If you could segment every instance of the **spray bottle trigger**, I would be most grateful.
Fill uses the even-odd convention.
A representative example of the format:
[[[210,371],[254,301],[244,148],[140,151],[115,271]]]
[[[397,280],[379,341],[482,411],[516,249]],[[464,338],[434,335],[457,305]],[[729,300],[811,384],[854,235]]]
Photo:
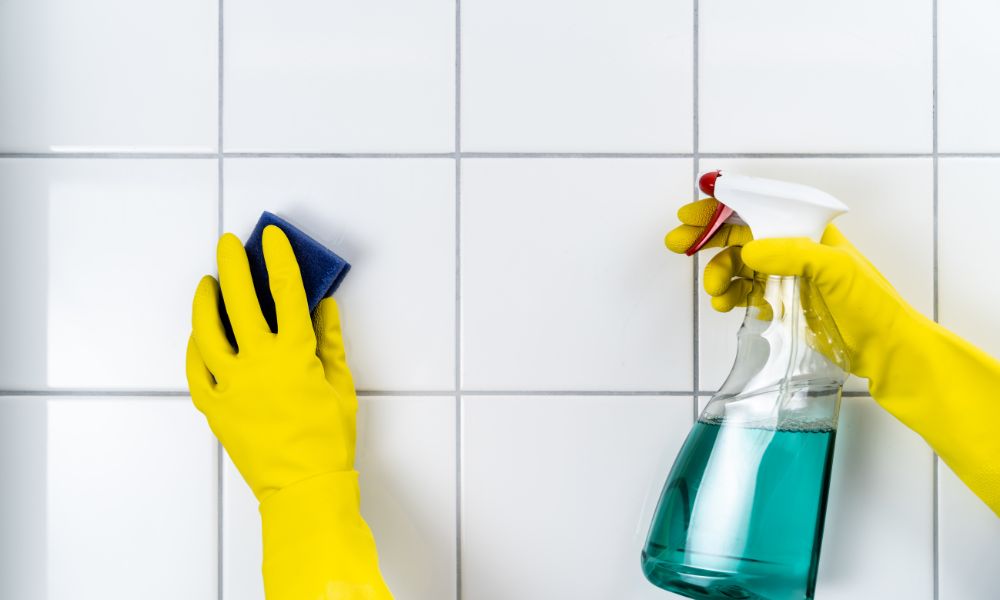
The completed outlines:
[[[697,238],[685,252],[686,256],[691,256],[700,250],[714,235],[724,223],[728,219],[733,215],[733,209],[720,202],[716,208],[707,225]]]

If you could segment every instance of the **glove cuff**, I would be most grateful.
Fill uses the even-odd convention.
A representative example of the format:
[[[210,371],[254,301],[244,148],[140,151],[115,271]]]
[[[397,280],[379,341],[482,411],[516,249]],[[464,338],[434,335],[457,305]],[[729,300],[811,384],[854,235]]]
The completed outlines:
[[[380,573],[374,539],[360,512],[360,497],[357,471],[346,471],[318,475],[284,488],[262,501],[259,508],[262,519],[264,551],[263,572],[267,600],[299,600],[303,598],[380,600],[391,598]]]
[[[995,424],[1000,421],[1000,403],[985,398],[1000,382],[1000,362],[930,319],[912,311],[896,325],[885,354],[879,362],[878,369],[870,375],[869,392],[877,402],[906,425],[921,435],[962,480],[1000,516],[1000,443]]]

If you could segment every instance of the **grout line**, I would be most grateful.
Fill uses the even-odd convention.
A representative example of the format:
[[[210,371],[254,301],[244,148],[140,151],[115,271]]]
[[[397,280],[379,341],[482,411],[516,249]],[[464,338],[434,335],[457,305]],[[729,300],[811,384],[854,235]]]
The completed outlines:
[[[648,158],[671,159],[695,158],[695,153],[580,152],[437,152],[415,153],[343,152],[244,152],[240,151],[222,152],[108,152],[0,152],[0,159],[121,159],[128,160],[161,159],[169,160],[184,159],[241,159],[264,158],[333,159],[414,159],[418,158],[435,159],[454,159],[458,158],[477,159],[502,158],[535,159],[569,158],[588,159],[633,159]],[[876,159],[899,158],[1000,158],[1000,153],[980,152],[880,153],[739,153],[699,152],[697,157],[715,159],[785,159],[789,158],[808,159]]]
[[[695,392],[690,390],[676,391],[625,391],[619,390],[615,391],[609,390],[604,391],[582,390],[462,390],[461,395],[466,396],[609,396],[624,397],[675,396],[679,397],[690,396]]]
[[[772,159],[779,158],[815,158],[854,159],[903,158],[925,158],[930,157],[932,153],[839,153],[835,152],[827,153],[719,153],[705,152],[700,155],[706,158],[768,158]]]
[[[699,99],[699,84],[700,80],[699,63],[699,0],[693,0],[693,61],[692,114],[693,118],[692,125],[693,190],[692,194],[695,201],[699,199],[697,180],[700,167],[700,160]],[[695,253],[692,263],[692,347],[693,357],[692,388],[693,392],[692,403],[693,420],[697,421],[699,415],[698,402],[700,383],[700,326],[698,277],[700,269],[699,255]]]
[[[854,397],[867,398],[871,397],[869,392],[865,391],[843,391],[841,394],[842,397]],[[719,390],[701,390],[696,394],[699,396],[711,396],[716,394]],[[669,394],[674,395],[674,393],[672,392]]]
[[[691,153],[655,153],[633,152],[463,152],[461,157],[474,159],[481,158],[509,158],[532,159],[571,158],[596,159],[607,158],[691,158]]]
[[[107,152],[0,152],[0,159],[130,159],[217,159],[217,153],[211,152],[129,152],[109,151]]]
[[[378,397],[382,396],[389,397],[420,397],[443,396],[452,396],[456,393],[454,389],[444,389],[440,390],[357,390],[356,395],[360,397]]]
[[[217,471],[217,500],[216,504],[217,512],[217,594],[219,600],[224,600],[224,513],[224,499],[223,495],[224,487],[224,454],[221,443],[217,441],[216,467]]]
[[[939,126],[938,103],[938,0],[932,0],[932,144],[933,186],[933,318],[936,323],[939,319],[939,144],[938,134]],[[933,566],[932,575],[934,600],[938,600],[940,592],[939,563],[939,475],[937,454],[932,452],[932,546]]]
[[[218,0],[217,97],[217,177],[218,191],[217,234],[221,237],[224,230],[224,70],[225,66],[224,55],[224,0]],[[218,600],[224,600],[225,596],[224,566],[225,562],[224,533],[225,511],[224,466],[224,452],[221,442],[217,440],[216,446],[217,458],[217,590]]]
[[[461,37],[462,30],[461,9],[461,0],[455,0],[455,13],[454,116],[455,204],[455,304],[454,347],[455,431],[455,519],[456,535],[455,558],[455,599],[462,600],[462,507],[463,432],[462,423],[463,417],[461,379],[461,305],[461,162],[462,158],[461,143]]]
[[[379,159],[392,158],[429,158],[452,159],[456,157],[456,152],[430,152],[422,153],[418,152],[406,153],[355,152],[342,152],[338,153],[330,152],[248,152],[238,151],[223,153],[226,158],[240,159],[257,158],[286,158],[307,159],[340,158],[348,159],[355,158],[375,158]]]
[[[0,396],[5,397],[21,396],[32,397],[51,397],[55,398],[66,397],[96,398],[107,397],[175,398],[188,398],[190,393],[186,390],[155,390],[121,389],[106,390],[92,389],[54,389],[48,390],[36,389],[10,390],[0,390]]]
[[[464,390],[449,389],[445,390],[357,390],[358,397],[410,397],[473,396],[609,396],[622,397],[637,396],[641,397],[656,396],[690,396],[696,393],[692,390],[527,390],[522,389],[504,390]],[[10,389],[0,391],[0,397],[13,397],[17,396],[58,398],[65,397],[96,398],[111,397],[160,398],[188,398],[190,393],[186,390],[105,389]],[[844,395],[855,395],[868,396],[865,392],[845,392]],[[714,391],[700,391],[698,395],[711,395]]]

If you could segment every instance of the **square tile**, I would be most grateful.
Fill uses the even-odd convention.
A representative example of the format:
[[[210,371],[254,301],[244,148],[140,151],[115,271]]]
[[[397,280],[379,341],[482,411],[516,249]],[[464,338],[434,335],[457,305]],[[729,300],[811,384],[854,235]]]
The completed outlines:
[[[982,259],[996,255],[995,223],[1000,220],[1000,183],[988,175],[1000,168],[1000,159],[940,159],[939,170],[939,314],[942,324],[995,356],[1000,356],[1000,317],[996,309],[996,300],[1000,295],[1000,269],[995,260]]]
[[[662,239],[678,205],[690,197],[692,166],[688,159],[469,159],[462,163],[462,380],[464,389],[531,390],[689,390],[692,384],[691,266],[665,250]]]
[[[995,76],[996,66],[1000,61],[1000,42],[995,33],[995,25],[1000,19],[1000,4],[978,0],[949,0],[938,4],[938,127],[939,149],[944,152],[995,152],[1000,150],[1000,117],[996,109],[1000,101],[1000,80]]]
[[[462,522],[462,597],[483,600],[574,598],[580,600],[619,598],[656,600],[671,596],[646,581],[640,567],[640,555],[663,482],[692,424],[692,398],[684,396],[653,397],[633,396],[524,396],[520,397],[466,396],[463,401]]]
[[[938,461],[938,544],[939,596],[942,600],[985,599],[994,597],[1000,583],[1000,573],[988,566],[993,557],[1000,556],[1000,521],[995,513],[966,486],[943,461]]]
[[[939,169],[939,294],[941,323],[994,356],[1000,355],[1000,323],[993,300],[1000,292],[997,280],[998,270],[993,261],[975,259],[995,255],[992,224],[1000,217],[997,201],[1000,196],[1000,184],[982,175],[1000,167],[1000,159],[941,159]],[[982,569],[984,558],[1000,554],[1000,523],[993,512],[966,487],[943,462],[939,462],[938,491],[940,598],[990,598],[1000,584],[1000,577],[995,570]]]
[[[214,247],[217,228],[216,163],[209,160],[0,159],[0,214],[10,226],[0,241],[0,253],[19,259],[6,261],[7,285],[18,293],[4,295],[0,320],[7,342],[0,347],[0,386],[10,389],[77,388],[186,389],[183,363],[190,326],[190,304],[199,276],[214,270]]]
[[[455,128],[455,0],[364,2],[328,2],[321,0],[289,0],[278,5],[264,0],[248,0],[225,5],[225,148],[231,151],[276,150],[358,152],[445,152],[454,150]]]
[[[465,151],[561,151],[690,152],[692,148],[693,25],[692,3],[633,0],[578,2],[571,0],[508,0],[504,2],[465,0],[462,4],[462,144]]]
[[[43,502],[46,512],[46,527],[34,534],[46,541],[47,600],[131,600],[140,589],[144,598],[209,600],[217,597],[217,497],[216,442],[204,420],[187,398],[132,398],[98,399],[71,398],[50,400],[42,444],[46,470]],[[36,446],[37,438],[27,441]]]
[[[932,15],[932,0],[846,0],[838,2],[808,3],[795,0],[767,0],[752,3],[735,0],[720,0],[700,4],[699,111],[700,149],[705,152],[927,152],[932,149]]]
[[[11,0],[0,5],[0,81],[4,82],[0,102],[0,152],[209,151],[216,147],[218,90],[218,4],[196,0],[177,0],[169,2],[116,0]]]
[[[0,397],[0,474],[5,488],[0,496],[0,598],[47,600],[47,554],[46,533],[48,412],[46,400],[35,397],[8,397]]]
[[[357,460],[362,490],[362,511],[378,543],[380,562],[387,583],[396,597],[417,600],[453,600],[456,596],[457,539],[456,436],[456,399],[452,397],[362,397],[359,415]]]
[[[341,308],[347,355],[359,390],[439,390],[454,389],[455,301],[455,165],[452,159],[235,159],[225,161],[225,228],[245,239],[264,209],[283,216],[348,260],[354,266],[335,296]]]
[[[924,441],[868,397],[850,397],[843,400],[835,452],[816,595],[827,600],[854,600],[862,598],[904,598],[916,600],[933,600],[934,594],[933,485],[933,453]]]
[[[446,600],[455,598],[456,580],[456,472],[455,397],[367,397],[361,397],[358,424],[357,466],[361,481],[362,513],[372,530],[378,546],[380,566],[388,585],[396,597],[418,600]],[[225,462],[225,508],[223,565],[225,598],[235,600],[262,600],[260,519],[255,499],[228,458]]]
[[[929,317],[933,312],[933,166],[930,158],[866,159],[702,159],[702,170],[727,169],[743,174],[787,180],[810,185],[831,193],[850,207],[851,211],[835,220],[837,225],[893,285],[908,302]],[[699,280],[699,314],[700,388],[710,390],[717,389],[726,377],[735,357],[736,333],[742,318],[741,310],[722,316],[713,310]],[[867,381],[851,376],[845,388],[854,391],[867,391]],[[701,269],[708,262],[710,255],[700,257]]]
[[[222,547],[221,570],[223,597],[219,600],[265,600],[262,573],[262,527],[257,500],[226,452],[222,449]]]

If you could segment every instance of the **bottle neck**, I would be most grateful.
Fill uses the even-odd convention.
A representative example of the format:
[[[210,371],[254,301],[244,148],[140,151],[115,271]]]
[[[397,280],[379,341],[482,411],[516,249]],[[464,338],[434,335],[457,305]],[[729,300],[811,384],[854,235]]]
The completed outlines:
[[[773,426],[798,412],[811,413],[829,411],[810,404],[809,397],[837,398],[847,375],[846,350],[834,323],[815,287],[805,278],[759,275],[755,278],[743,323],[738,334],[738,349],[735,364],[716,398],[726,401],[739,400],[740,413]],[[832,407],[833,414],[810,414],[808,419],[835,421],[839,401],[825,404]]]

